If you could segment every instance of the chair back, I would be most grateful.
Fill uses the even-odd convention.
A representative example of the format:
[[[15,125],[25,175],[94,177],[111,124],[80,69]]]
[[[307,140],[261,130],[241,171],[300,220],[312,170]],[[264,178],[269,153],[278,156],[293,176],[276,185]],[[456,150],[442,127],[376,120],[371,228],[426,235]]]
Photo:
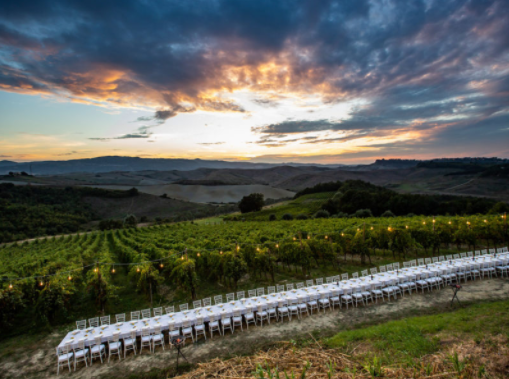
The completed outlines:
[[[132,312],[131,313],[131,320],[136,320],[134,321],[140,320],[140,311],[134,311]]]
[[[119,341],[120,333],[121,332],[114,332],[112,335],[112,340],[110,341],[114,342],[118,342]]]
[[[395,270],[400,268],[400,263],[398,262],[394,263],[393,262],[393,267]]]
[[[132,329],[130,332],[130,336],[133,341],[133,343],[136,343],[137,331],[136,329]]]
[[[228,293],[230,294],[226,294],[226,301],[229,302],[234,301],[235,299],[235,294],[233,293]]]
[[[126,315],[125,314],[125,313],[121,314],[118,314],[115,316],[116,320],[117,323],[121,322],[125,322]]]
[[[147,327],[143,327],[141,332],[141,336],[143,337],[150,336],[150,329]]]
[[[358,277],[358,272],[354,272],[356,273],[352,273],[352,277],[353,279],[357,279]]]
[[[208,298],[204,298],[202,301],[204,307],[212,306],[211,305],[211,299],[209,296]]]
[[[264,305],[261,304],[257,305],[257,311],[260,312],[258,313],[263,312],[263,306]]]
[[[285,291],[285,286],[283,285],[277,285],[277,292],[280,293],[284,291]]]
[[[318,278],[315,280],[316,284],[317,285],[323,285],[323,278]]]
[[[293,290],[294,288],[294,284],[291,283],[286,285],[286,290],[289,291]]]
[[[335,282],[339,282],[340,280],[340,275],[337,275],[333,277],[333,281]]]
[[[237,294],[237,300],[240,300],[245,298],[245,291],[238,291]]]
[[[200,316],[196,318],[196,325],[203,325],[204,323],[204,317],[202,316]]]
[[[439,261],[438,257],[433,257],[432,260],[433,263],[438,263]]]
[[[165,307],[165,310],[166,314],[174,313],[175,311],[175,307],[173,306],[167,306],[169,307]]]
[[[76,326],[78,330],[82,330],[86,329],[86,320],[79,320],[81,321],[76,321]]]
[[[161,334],[161,326],[159,325],[155,325],[153,329],[153,334],[157,335]]]
[[[446,260],[452,260],[453,258],[453,256],[451,255],[446,255]]]
[[[467,254],[463,252],[464,253],[460,253],[460,257],[462,258],[466,258],[467,256]]]
[[[411,266],[411,262],[404,262],[403,264],[404,268],[407,268]]]
[[[195,309],[200,308],[202,307],[202,303],[201,300],[196,300],[198,301],[193,301],[193,308]]]
[[[314,284],[312,279],[310,280],[306,280],[306,286],[309,287],[313,286]]]
[[[265,293],[264,288],[257,288],[257,296],[263,296]]]
[[[99,318],[97,317],[93,318],[90,318],[89,321],[89,326],[92,327],[98,327],[99,325]]]
[[[151,312],[150,307],[149,309],[145,309],[141,311],[142,319],[150,318],[151,316]]]
[[[214,296],[214,301],[215,305],[220,304],[224,303],[223,302],[223,300],[222,295],[216,295],[218,296]]]
[[[94,339],[94,344],[100,346],[102,343],[102,336],[98,335],[99,336],[95,336]]]
[[[346,274],[341,274],[341,280],[348,280],[348,273],[344,273]]]
[[[82,338],[77,341],[77,345],[75,349],[76,350],[84,350],[85,348],[85,338]]]
[[[381,273],[385,273],[386,271],[386,267],[385,266],[381,266],[380,265],[379,270]]]
[[[303,282],[299,282],[301,283],[297,283],[296,288],[299,289],[304,288],[305,286]]]
[[[256,297],[256,290],[248,290],[248,296],[249,298]]]
[[[104,316],[100,318],[101,326],[104,325],[110,325],[110,315],[106,316]]]
[[[187,311],[188,309],[188,304],[186,303],[184,304],[179,305],[179,310],[182,311]]]
[[[392,271],[393,269],[393,264],[387,264],[386,267],[386,271]]]
[[[364,277],[369,275],[368,272],[368,270],[362,270],[361,272],[361,276]]]
[[[431,264],[432,262],[431,258],[425,258],[425,264]]]
[[[334,280],[334,277],[326,277],[326,282],[327,284],[331,284]]]
[[[162,316],[163,312],[162,307],[157,307],[159,308],[154,308],[153,311],[154,317],[158,317]]]
[[[272,294],[276,292],[275,290],[275,286],[271,286],[267,287],[267,292],[268,294]]]
[[[419,266],[423,266],[425,263],[424,264],[424,259],[420,258],[417,260]]]

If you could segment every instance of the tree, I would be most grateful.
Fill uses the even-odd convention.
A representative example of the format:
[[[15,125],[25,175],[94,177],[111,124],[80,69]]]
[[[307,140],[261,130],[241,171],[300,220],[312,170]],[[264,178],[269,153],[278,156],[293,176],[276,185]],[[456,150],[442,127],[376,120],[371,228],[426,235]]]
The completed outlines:
[[[270,214],[269,219],[269,221],[275,221],[277,218],[275,214]]]
[[[364,218],[373,217],[373,215],[370,209],[358,209],[353,215],[353,217],[360,218]]]
[[[178,286],[191,293],[192,300],[196,300],[197,296],[196,294],[196,290],[198,283],[198,278],[195,269],[195,261],[192,259],[177,259],[176,265],[171,272],[171,278],[174,279]]]
[[[382,213],[380,217],[388,218],[391,217],[395,217],[394,213],[389,210],[387,210],[383,213]]]
[[[314,218],[329,218],[330,215],[328,211],[326,210],[320,210],[315,213]]]
[[[289,221],[294,219],[293,215],[289,213],[285,213],[284,215],[283,213],[282,220],[285,220]]]
[[[257,211],[260,211],[264,205],[264,195],[259,193],[254,193],[243,197],[239,204],[239,208],[241,212],[241,213],[245,213]]]

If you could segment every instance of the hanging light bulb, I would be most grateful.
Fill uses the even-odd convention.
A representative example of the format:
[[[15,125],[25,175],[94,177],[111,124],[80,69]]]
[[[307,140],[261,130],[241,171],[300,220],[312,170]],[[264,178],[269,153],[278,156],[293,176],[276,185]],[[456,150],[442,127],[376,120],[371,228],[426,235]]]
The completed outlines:
[[[200,257],[200,253],[198,251],[197,256],[198,257]]]
[[[181,259],[182,260],[184,260],[184,256],[182,254]]]
[[[114,273],[116,272],[114,265],[111,272]]]
[[[310,236],[308,234],[307,239],[310,239]]]
[[[279,248],[279,244],[274,245],[277,247],[275,248]]]
[[[358,233],[360,230],[358,227],[357,229]]]
[[[222,249],[220,252],[220,255],[224,254],[223,253]]]
[[[44,284],[42,280],[39,284],[41,285],[39,286],[43,286]]]
[[[423,221],[423,225],[427,224],[425,223],[427,222]]]
[[[487,220],[485,218],[484,222],[487,223]]]
[[[390,227],[388,227],[388,231],[391,231],[393,229]]]
[[[162,263],[160,263],[160,268],[163,268],[164,266],[164,264]]]
[[[136,270],[138,272],[140,272],[140,268],[138,266]]]
[[[295,235],[293,238],[294,242],[296,239]]]
[[[373,230],[374,229],[372,225],[371,230]]]
[[[96,272],[98,272],[98,268],[96,268],[98,267],[94,268],[94,272],[98,273]]]
[[[13,287],[12,283],[10,283],[9,286],[10,289],[14,288]]]
[[[69,282],[70,281],[72,280],[72,276],[69,275],[68,278]]]
[[[325,239],[328,239],[328,237],[329,236],[325,235]]]
[[[450,221],[447,223],[450,225],[453,223]]]
[[[434,218],[432,222],[435,223],[436,222]]]
[[[406,225],[406,229],[410,228],[408,227],[410,226]]]
[[[344,236],[344,233],[341,233],[341,236]]]
[[[259,253],[260,249],[258,246],[256,249]]]

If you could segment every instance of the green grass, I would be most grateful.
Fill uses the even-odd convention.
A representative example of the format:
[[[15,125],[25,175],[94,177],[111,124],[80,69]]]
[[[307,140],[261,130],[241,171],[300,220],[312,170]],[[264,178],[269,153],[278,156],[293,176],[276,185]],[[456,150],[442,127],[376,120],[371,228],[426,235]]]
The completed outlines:
[[[373,326],[357,325],[355,330],[341,332],[325,340],[326,345],[332,348],[338,348],[349,351],[361,344],[367,344],[372,347],[371,352],[376,355],[382,355],[387,359],[394,362],[403,361],[407,358],[418,358],[436,351],[440,348],[439,336],[458,337],[467,335],[478,341],[488,336],[501,334],[509,337],[509,300],[496,302],[474,304],[462,309],[452,312],[425,316],[405,318],[397,321],[392,321]]]
[[[300,214],[304,214],[311,218],[321,207],[324,202],[333,196],[334,196],[335,192],[326,192],[324,193],[320,193],[305,195],[298,198],[270,208],[261,210],[262,211],[248,213],[236,216],[249,221],[268,221],[271,214],[275,214],[278,221],[281,220],[282,216],[287,213],[291,214],[295,217]]]

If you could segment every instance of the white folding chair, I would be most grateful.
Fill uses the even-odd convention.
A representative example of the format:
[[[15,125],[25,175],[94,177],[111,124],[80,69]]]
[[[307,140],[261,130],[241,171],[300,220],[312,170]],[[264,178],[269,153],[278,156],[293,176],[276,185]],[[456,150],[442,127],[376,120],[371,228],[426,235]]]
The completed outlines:
[[[392,296],[396,297],[394,295],[394,280],[390,280],[387,285],[383,289],[382,287],[382,292],[384,296],[388,296],[387,297],[390,302],[390,297]]]
[[[221,323],[223,335],[224,337],[224,333],[226,329],[229,329],[233,335],[233,330],[231,317],[224,315],[222,315],[221,318]]]
[[[167,306],[169,307],[165,307],[165,311],[167,315],[175,313],[175,307],[173,306]]]
[[[182,335],[185,343],[189,336],[191,338],[194,344],[194,336],[193,332],[192,321],[188,319],[186,320],[184,320],[182,326]]]
[[[237,294],[237,300],[240,300],[245,298],[245,291],[238,291]]]
[[[126,358],[126,355],[127,351],[132,350],[136,356],[137,351],[136,336],[137,332],[136,329],[130,331],[130,335],[128,338],[124,338],[123,340],[124,350],[124,358]]]
[[[226,294],[226,301],[229,302],[234,301],[235,299],[235,294],[233,293],[228,293],[230,294]]]
[[[100,320],[101,326],[106,325],[110,325],[110,315],[106,316],[100,317]]]
[[[152,352],[152,337],[150,331],[148,327],[143,327],[141,333],[140,353],[141,356],[143,348],[144,347],[148,347],[150,352]]]
[[[461,258],[466,258],[467,256],[468,255],[464,252],[460,253],[460,255]]]
[[[162,307],[158,307],[153,309],[153,313],[154,317],[161,317],[163,313],[163,311]]]
[[[312,279],[310,280],[306,280],[306,286],[308,287],[312,287],[314,284]]]
[[[275,318],[277,323],[278,319],[278,316],[276,307],[271,307],[266,310],[268,317],[268,321],[270,325],[270,320],[271,318]]]
[[[249,313],[244,314],[244,319],[246,323],[247,329],[249,329],[249,324],[252,323],[256,325],[256,321],[254,313],[251,311],[247,312]]]
[[[333,310],[335,309],[335,305],[339,305],[340,309],[341,307],[341,302],[339,294],[340,290],[336,288],[333,288],[331,292],[330,302]]]
[[[290,316],[290,320],[292,316],[295,315],[298,317],[296,318],[300,318],[300,313],[298,307],[298,302],[297,298],[294,298],[289,301],[289,303],[288,308]]]
[[[205,298],[202,300],[203,306],[204,307],[210,307],[211,305],[211,298],[209,297],[210,298]]]
[[[353,292],[352,297],[355,307],[358,307],[359,300],[363,305],[365,305],[364,297],[363,296],[361,287],[356,287]]]
[[[92,367],[93,359],[99,357],[102,364],[104,362],[103,361],[102,357],[106,355],[105,346],[101,341],[102,337],[100,336],[95,336],[94,339],[94,345],[91,347],[90,352],[90,362]]]
[[[356,273],[352,273],[352,278],[354,279],[358,279],[358,272],[354,272]]]
[[[419,266],[424,266],[425,262],[424,264],[424,260],[423,258],[419,258],[417,261]]]
[[[278,302],[278,318],[281,319],[281,320],[283,324],[284,318],[284,317],[288,317],[288,320],[291,321],[291,315],[288,306],[288,301],[287,299],[283,299]]]
[[[79,320],[81,321],[76,321],[76,326],[78,330],[82,330],[86,329],[86,322],[88,321],[84,320]]]
[[[472,258],[474,256],[473,253],[474,252],[467,252],[467,257]]]
[[[79,340],[78,339],[77,345],[74,350],[74,371],[76,371],[76,367],[77,363],[81,362],[85,362],[87,368],[88,367],[89,349],[89,348],[85,346],[85,339],[83,338]]]
[[[416,290],[421,289],[421,290],[423,294],[425,289],[427,289],[429,292],[429,283],[426,281],[427,277],[427,273],[424,273],[420,274],[420,279],[415,281],[416,285]]]
[[[164,335],[161,331],[161,327],[160,325],[156,325],[155,327],[154,325],[154,331],[152,336],[152,346],[154,353],[155,351],[156,346],[162,346],[164,352],[165,348],[165,340]]]
[[[453,259],[454,259],[457,260],[455,259],[460,259],[460,255],[458,254],[453,254]]]
[[[146,309],[141,311],[142,317],[142,319],[146,319],[151,317],[151,311],[150,309]]]
[[[115,316],[116,320],[117,323],[124,322],[125,322],[126,317],[125,313],[121,314],[118,314]]]
[[[372,268],[370,269],[370,273],[372,276],[377,274],[378,272],[377,268],[375,267],[376,268]]]
[[[384,303],[384,298],[383,293],[381,289],[381,285],[379,284],[371,284],[370,290],[371,289],[372,296],[375,300],[376,304],[379,298],[380,299],[381,298]]]
[[[301,289],[305,287],[304,283],[300,282],[302,283],[297,283],[296,286],[297,289]]]
[[[220,335],[221,335],[221,331],[219,323],[219,321],[217,321],[215,315],[212,315],[208,318],[210,319],[209,324],[209,330],[211,338],[213,338],[213,332],[217,331],[219,334]]]
[[[256,297],[256,290],[248,290],[248,296],[249,298]]]
[[[196,300],[198,301],[193,301],[193,307],[194,309],[201,308],[202,306],[201,300]]]
[[[393,264],[391,263],[392,264],[388,264],[384,267],[386,267],[386,271],[388,272],[393,271]]]
[[[291,283],[286,285],[286,290],[289,291],[294,290],[294,284]]]
[[[74,358],[74,354],[71,350],[70,342],[66,343],[60,348],[57,347],[56,351],[57,359],[57,375],[59,374],[59,370],[61,366],[65,366],[67,364],[70,373],[71,371],[71,362]]]
[[[188,304],[186,303],[184,304],[179,305],[179,309],[181,312],[186,311],[188,311]]]
[[[194,326],[196,341],[198,341],[198,337],[199,335],[203,335],[206,341],[206,333],[205,328],[204,319],[201,315],[200,317],[197,317],[197,320],[195,326]]]
[[[361,293],[366,303],[373,300],[369,285],[363,285],[361,291]]]
[[[379,266],[379,272],[384,273],[386,272],[386,267],[384,266]]]
[[[243,331],[243,328],[242,315],[240,311],[241,310],[234,310],[233,315],[233,319],[232,317],[233,322],[232,329],[232,334],[236,326],[240,326],[241,327],[241,331]]]
[[[171,339],[176,337],[180,336],[180,328],[176,326],[176,321],[172,320],[170,320],[168,324],[168,328],[169,332],[168,331],[169,336],[170,346],[171,348]]]
[[[89,319],[89,327],[98,327],[99,325],[99,319],[100,318],[97,317]]]
[[[368,276],[369,274],[368,275],[368,270],[362,270],[361,272],[361,276],[364,277]]]
[[[329,284],[333,283],[334,279],[333,277],[326,277],[326,283]]]
[[[353,305],[353,301],[352,294],[353,291],[352,288],[348,288],[346,289],[345,289],[344,293],[341,297],[341,304],[346,304],[348,310],[348,305],[351,304]]]
[[[264,289],[265,288],[259,288],[255,291],[257,291],[257,296],[260,297],[258,296],[263,296],[265,294]]]
[[[323,278],[319,278],[315,280],[317,286],[318,285],[323,285]]]
[[[330,308],[330,303],[329,298],[327,294],[322,294],[321,293],[320,298],[318,301],[318,310],[323,309],[325,314],[325,309],[328,308]]]
[[[317,295],[313,294],[311,296],[310,294],[310,299],[307,303],[310,312],[309,313],[309,314],[313,315],[313,310],[317,310],[318,312],[318,306]]]
[[[136,321],[140,320],[140,313],[142,312],[138,311],[134,311],[132,312],[131,313],[131,319],[132,321]]]
[[[267,311],[263,310],[263,306],[258,304],[257,309],[256,315],[256,319],[257,323],[258,321],[260,322],[260,326],[263,326],[263,321],[267,321],[270,324]]]
[[[285,291],[285,286],[283,285],[277,285],[277,292],[280,293]]]
[[[223,302],[223,300],[222,295],[216,295],[218,296],[214,296],[214,301],[215,305],[222,304]]]

